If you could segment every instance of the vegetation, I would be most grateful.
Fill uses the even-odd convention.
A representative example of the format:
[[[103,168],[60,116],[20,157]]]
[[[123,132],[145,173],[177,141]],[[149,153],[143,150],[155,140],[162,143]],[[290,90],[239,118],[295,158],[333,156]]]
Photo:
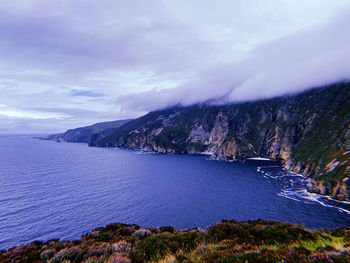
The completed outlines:
[[[97,123],[93,125],[74,129],[69,129],[64,133],[50,135],[41,139],[47,140],[63,141],[72,142],[79,142],[88,143],[95,140],[100,139],[111,134],[118,128],[131,121],[131,118],[126,120],[121,120],[106,122]]]
[[[344,154],[350,150],[350,104],[347,102],[350,101],[350,84],[345,84],[332,92],[325,89],[317,93],[314,91],[313,93],[309,92],[308,98],[313,97],[307,101],[312,106],[311,111],[308,116],[314,115],[313,126],[318,129],[307,130],[301,140],[296,143],[293,149],[292,154],[293,159],[306,163],[318,163],[318,171],[312,171],[314,177],[320,180],[340,180],[349,175],[350,170],[348,169],[350,162],[350,156]],[[336,165],[333,170],[326,166],[333,161],[338,161],[340,165]],[[303,110],[305,115],[307,111],[304,105]],[[307,104],[305,102],[300,104]]]
[[[79,240],[67,241],[52,240],[45,242],[36,241],[26,245],[12,248],[7,251],[0,251],[0,262],[7,262],[350,262],[350,229],[342,228],[335,230],[310,230],[298,225],[280,223],[273,221],[255,220],[257,221],[236,222],[232,220],[223,220],[222,222],[214,225],[205,230],[198,229],[182,230],[175,230],[170,226],[146,229],[138,226],[118,223],[99,228],[83,236]]]

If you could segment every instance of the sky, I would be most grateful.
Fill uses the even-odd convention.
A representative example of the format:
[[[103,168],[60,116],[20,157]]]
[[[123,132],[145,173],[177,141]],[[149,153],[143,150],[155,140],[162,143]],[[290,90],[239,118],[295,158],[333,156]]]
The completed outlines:
[[[350,0],[215,0],[143,0],[95,0],[2,0],[0,6],[0,133],[51,133],[62,132],[69,128],[89,125],[97,122],[138,117],[148,112],[180,103],[186,105],[210,100],[219,103],[228,103],[266,98],[299,92],[310,88],[350,79]]]

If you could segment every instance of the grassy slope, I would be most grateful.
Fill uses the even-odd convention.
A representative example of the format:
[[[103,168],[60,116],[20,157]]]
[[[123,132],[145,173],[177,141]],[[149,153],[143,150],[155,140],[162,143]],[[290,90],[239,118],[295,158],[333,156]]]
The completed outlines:
[[[261,220],[241,222],[225,221],[214,225],[205,230],[194,229],[181,231],[168,227],[146,229],[135,225],[111,224],[103,228],[99,228],[81,237],[81,239],[69,242],[65,241],[52,240],[44,243],[39,241],[4,251],[0,251],[0,262],[7,262],[131,262],[248,262],[294,262],[350,262],[350,229],[326,230],[308,230],[301,226]]]

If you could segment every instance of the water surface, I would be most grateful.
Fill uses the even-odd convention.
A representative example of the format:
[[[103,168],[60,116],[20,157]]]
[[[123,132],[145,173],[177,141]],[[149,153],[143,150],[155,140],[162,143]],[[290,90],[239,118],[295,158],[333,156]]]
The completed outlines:
[[[13,136],[1,136],[0,141],[0,250],[26,242],[56,238],[65,239],[77,238],[95,228],[113,222],[135,223],[146,227],[172,225],[176,228],[206,227],[223,219],[234,219],[238,221],[261,218],[289,222],[299,223],[312,228],[332,228],[350,225],[349,205],[331,201],[306,193],[304,179],[284,171],[277,162],[268,161],[225,162],[210,160],[209,156],[189,155],[169,155],[143,154],[135,151],[112,148],[90,148],[85,144],[63,143],[36,140],[29,137]]]

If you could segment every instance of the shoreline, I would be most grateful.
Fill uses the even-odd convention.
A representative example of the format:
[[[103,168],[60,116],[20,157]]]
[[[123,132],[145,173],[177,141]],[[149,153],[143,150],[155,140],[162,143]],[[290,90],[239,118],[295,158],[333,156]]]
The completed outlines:
[[[269,161],[273,162],[280,161],[282,162],[281,168],[282,168],[290,173],[295,174],[298,176],[309,180],[310,183],[312,181],[317,182],[313,178],[309,177],[297,172],[294,172],[293,170],[286,168],[286,162],[282,160],[275,160],[267,158],[261,157],[251,157],[242,159],[238,158],[230,159],[225,159],[221,158],[218,156],[214,156],[214,153],[204,152],[195,152],[191,153],[178,153],[182,155],[195,154],[209,156],[212,160],[223,161],[227,162],[252,160],[255,161]],[[329,198],[331,201],[342,202],[340,203],[350,204],[350,199],[349,201],[336,199],[334,196],[326,195],[310,191],[308,186],[306,186],[306,191],[311,194],[316,194],[317,196]],[[169,154],[173,155],[174,153],[166,153],[150,150],[145,151],[146,152],[158,154]],[[142,149],[118,147],[113,146],[109,148],[114,148],[129,149],[137,151],[143,151]],[[95,147],[97,146],[92,146]]]
[[[225,159],[221,158],[218,156],[214,156],[214,152],[193,152],[189,153],[179,153],[177,154],[186,155],[192,154],[199,155],[210,156],[211,159],[219,161],[224,161],[231,162],[239,160],[243,160],[243,161],[247,160],[266,161],[281,161],[281,160],[275,160],[267,158],[261,157],[251,157],[242,159],[238,158],[230,159]],[[173,152],[161,152],[148,149],[146,150],[138,148],[121,147],[113,146],[104,147],[96,146],[92,146],[88,145],[89,147],[106,148],[112,148],[127,149],[135,151],[138,154],[167,154],[171,155],[176,154]],[[318,196],[325,197],[329,197],[330,200],[347,204],[350,204],[350,199],[349,201],[336,199],[334,196],[320,194],[315,192],[309,191],[308,187],[306,187],[306,190],[311,194],[317,194]],[[313,179],[314,178],[308,177],[300,173],[294,172],[293,170],[286,168],[286,163],[282,159],[282,165],[281,167],[287,171],[291,173],[297,174],[299,176],[304,178],[305,179],[309,179],[311,183],[312,180],[316,182],[318,182]],[[33,137],[33,139],[56,141],[58,140],[55,139],[48,139],[47,136],[45,137]],[[63,140],[62,139],[63,142],[70,143],[77,143],[75,142],[71,142]],[[85,142],[79,142],[81,143],[88,144]]]
[[[243,162],[248,161],[256,161],[277,162],[281,160],[274,160],[266,158],[260,157],[253,157],[241,159],[238,158],[234,159],[224,159],[214,155],[213,153],[207,152],[180,153],[166,152],[160,152],[152,150],[150,148],[146,149],[122,147],[109,146],[108,148],[113,148],[125,150],[130,150],[138,154],[154,154],[156,155],[161,154],[172,155],[176,154],[183,155],[194,155],[209,156],[210,160],[214,160],[222,162],[230,162],[239,161]],[[328,196],[316,193],[310,192],[306,184],[305,186],[305,191],[310,195],[316,196],[313,198],[308,198],[304,195],[305,196],[294,197],[292,198],[284,193],[280,193],[282,197],[291,199],[296,201],[300,201],[307,200],[317,203],[321,205],[336,209],[340,211],[345,213],[350,214],[350,210],[332,205],[326,204],[318,199],[322,198],[326,198],[330,201],[334,201],[346,205],[350,204],[350,202],[346,201],[338,200],[332,197],[333,196]],[[282,160],[280,167],[287,172],[294,176],[300,177],[307,181],[314,180],[300,173],[295,172],[291,170],[287,169],[285,164]],[[259,170],[259,166],[257,172],[262,172]],[[104,148],[106,147],[97,147],[100,148]],[[294,193],[298,195],[295,191]]]

